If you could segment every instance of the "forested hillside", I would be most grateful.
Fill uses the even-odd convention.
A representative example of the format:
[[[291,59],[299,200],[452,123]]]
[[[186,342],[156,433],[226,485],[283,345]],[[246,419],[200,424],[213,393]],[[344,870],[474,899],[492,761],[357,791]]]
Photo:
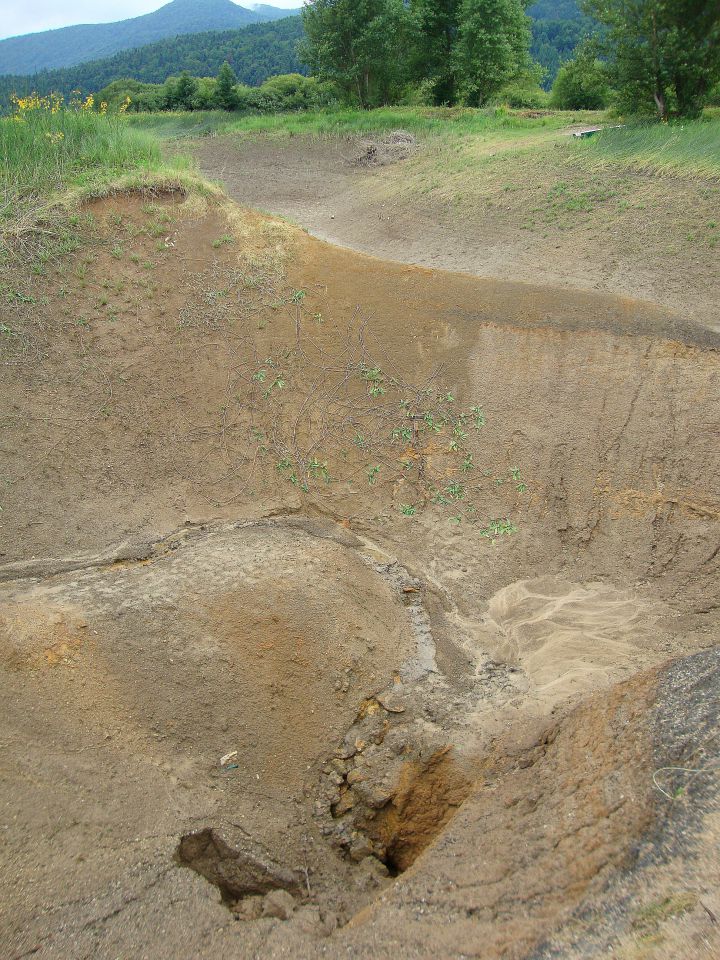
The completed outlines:
[[[532,31],[531,54],[534,60],[544,68],[545,74],[542,83],[547,89],[551,87],[562,63],[570,59],[575,49],[582,39],[598,28],[597,24],[582,13],[576,0],[539,0],[528,8],[528,14],[533,20]]]
[[[538,0],[528,8],[528,15],[536,21],[547,20],[561,20],[580,19],[582,16],[577,0]]]
[[[543,86],[548,89],[552,86],[561,65],[572,57],[577,46],[586,37],[597,31],[597,23],[585,17],[571,19],[549,20],[534,21],[532,28],[532,38],[530,50],[532,58],[544,68],[545,74],[542,81]]]
[[[269,23],[251,25],[241,30],[215,31],[173,38],[97,61],[61,70],[43,71],[34,76],[0,76],[0,105],[4,104],[12,92],[21,95],[34,91],[44,94],[53,90],[68,95],[77,88],[84,92],[96,92],[115,79],[128,77],[146,82],[163,83],[168,76],[187,71],[195,76],[215,76],[225,61],[231,64],[240,82],[255,86],[274,75],[301,72],[307,72],[298,59],[297,45],[304,33],[301,18],[296,16]]]
[[[118,78],[130,78],[147,83],[162,83],[170,76],[186,71],[195,76],[215,76],[224,61],[231,64],[240,82],[257,86],[273,75],[308,71],[299,60],[297,45],[304,35],[302,20],[297,16],[245,26],[241,29],[198,29],[210,20],[215,27],[237,26],[248,18],[276,18],[280,10],[264,4],[250,12],[227,0],[207,0],[202,5],[190,0],[174,0],[156,13],[111,25],[99,25],[105,30],[119,31],[119,42],[125,43],[127,38],[148,36],[148,29],[169,31],[172,36],[153,43],[138,40],[116,54],[60,69],[51,69],[46,62],[32,76],[26,63],[21,70],[0,75],[0,105],[6,104],[10,93],[24,94],[33,91],[43,94],[54,90],[68,95],[72,90],[97,91]],[[530,54],[545,70],[543,85],[550,88],[561,64],[570,58],[579,41],[593,29],[593,22],[581,14],[575,0],[540,0],[527,11],[533,19]],[[96,27],[75,27],[0,42],[0,71],[6,67],[8,44],[26,41],[42,45],[51,34],[59,57],[63,43],[72,48],[72,55],[88,60],[87,52],[96,48],[83,40],[84,34],[72,31],[95,31]]]
[[[107,57],[120,51],[134,49],[166,38],[215,30],[237,29],[248,25],[287,17],[291,11],[264,4],[254,10],[246,9],[229,0],[173,0],[155,12],[115,23],[80,25],[11,38],[0,41],[0,74],[25,75],[74,65]]]

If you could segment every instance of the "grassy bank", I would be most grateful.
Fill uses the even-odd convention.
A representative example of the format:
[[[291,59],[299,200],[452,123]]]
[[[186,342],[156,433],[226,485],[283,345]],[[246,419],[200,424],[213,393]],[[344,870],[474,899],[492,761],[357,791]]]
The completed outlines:
[[[13,241],[32,234],[48,237],[60,232],[63,219],[60,210],[87,196],[99,195],[112,189],[122,180],[140,183],[153,178],[160,179],[183,175],[189,161],[176,157],[170,164],[162,158],[158,139],[148,132],[130,126],[124,116],[100,114],[82,106],[68,108],[60,100],[29,98],[20,102],[14,117],[0,119],[0,242],[6,255]]]
[[[58,100],[30,98],[17,105],[15,118],[0,119],[0,242],[6,250],[9,242],[34,233],[52,237],[63,221],[57,209],[117,188],[165,183],[194,182],[191,163],[177,147],[163,152],[162,141],[192,139],[210,135],[325,138],[380,135],[399,128],[414,133],[425,145],[402,169],[387,174],[387,190],[431,197],[463,207],[530,191],[542,194],[530,205],[528,223],[556,218],[558,209],[569,214],[592,211],[609,196],[623,205],[632,200],[622,178],[631,173],[687,176],[712,180],[720,179],[720,116],[691,123],[612,128],[584,141],[566,135],[570,126],[608,121],[604,114],[582,112],[485,110],[397,107],[370,111],[340,110],[258,116],[238,116],[219,111],[187,113],[101,115],[86,104],[65,105]]]
[[[680,173],[713,178],[720,176],[720,117],[710,112],[704,120],[673,124],[626,125],[584,140],[563,136],[569,126],[612,123],[604,113],[577,111],[486,110],[396,107],[367,111],[341,110],[240,117],[220,111],[184,113],[137,114],[127,117],[131,130],[165,139],[196,138],[211,135],[291,137],[295,136],[330,137],[379,135],[402,128],[421,138],[431,140],[435,148],[464,155],[463,166],[487,156],[496,147],[512,151],[519,147],[539,147],[547,143],[560,150],[564,159],[589,171],[609,167],[659,173]]]
[[[713,178],[720,177],[720,118],[716,117],[702,121],[666,124],[657,124],[609,129],[579,145],[576,151],[578,163],[592,167],[599,167],[609,165],[662,174],[688,174]]]
[[[401,128],[420,136],[456,137],[461,136],[479,136],[485,134],[559,130],[571,123],[594,121],[602,114],[582,112],[512,111],[501,108],[483,111],[463,108],[389,107],[366,111],[349,109],[278,114],[237,116],[219,111],[188,113],[135,114],[128,117],[129,123],[136,129],[150,131],[164,137],[197,136],[211,134],[265,135],[282,137],[304,135],[317,137],[380,134]]]

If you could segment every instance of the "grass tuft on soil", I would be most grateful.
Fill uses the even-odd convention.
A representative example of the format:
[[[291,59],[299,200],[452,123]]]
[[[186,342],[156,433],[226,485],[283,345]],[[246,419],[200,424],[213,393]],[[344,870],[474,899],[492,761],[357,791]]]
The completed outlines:
[[[71,238],[81,200],[101,197],[121,190],[150,189],[155,191],[209,189],[193,172],[189,159],[181,156],[163,160],[158,139],[148,132],[131,127],[123,116],[101,115],[92,111],[76,110],[48,105],[28,110],[16,116],[0,119],[0,264],[12,260],[14,254],[28,255],[30,245],[42,257],[52,253],[61,254],[78,243]]]

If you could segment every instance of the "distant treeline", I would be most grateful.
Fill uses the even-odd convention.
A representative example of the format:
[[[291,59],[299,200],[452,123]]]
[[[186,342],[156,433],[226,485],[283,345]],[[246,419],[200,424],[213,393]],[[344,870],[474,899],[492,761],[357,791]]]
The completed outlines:
[[[551,88],[562,65],[573,57],[576,49],[583,41],[597,32],[598,25],[588,17],[580,17],[572,19],[542,20],[533,22],[530,51],[532,58],[545,70],[541,82],[546,91]]]
[[[115,80],[96,94],[96,104],[106,103],[110,113],[116,113],[127,103],[127,112],[191,111],[220,109],[250,113],[271,113],[315,109],[339,105],[340,101],[339,91],[333,85],[297,73],[273,76],[257,87],[237,83],[230,64],[224,64],[217,77],[193,77],[188,74],[168,78],[163,84],[150,84],[128,79]]]
[[[220,108],[246,111],[307,108],[335,101],[363,107],[391,104],[484,106],[500,103],[519,108],[600,109],[610,104],[626,115],[699,116],[706,104],[715,102],[720,84],[720,6],[691,0],[643,0],[632,13],[625,0],[583,0],[582,13],[575,0],[538,0],[526,13],[525,0],[315,0],[304,7],[301,15],[239,29],[184,35],[74,67],[27,76],[0,76],[0,111],[8,109],[10,93],[101,93],[109,100],[131,98],[131,109],[162,110]],[[300,82],[311,73],[318,83]],[[225,63],[224,82],[217,87]]]
[[[545,71],[540,83],[546,91],[551,88],[562,65],[573,57],[576,49],[583,41],[597,31],[598,24],[582,13],[576,0],[537,0],[527,11],[532,20],[531,56]]]
[[[97,92],[115,80],[129,78],[148,84],[162,84],[169,78],[185,71],[196,77],[215,77],[224,61],[230,63],[240,83],[257,87],[271,76],[294,73],[307,74],[307,67],[299,61],[297,43],[305,36],[301,17],[293,16],[276,22],[251,25],[239,30],[212,31],[175,37],[68,68],[44,71],[31,76],[0,75],[0,108],[7,105],[10,94],[23,95],[34,91],[42,95],[55,91],[67,96],[77,89],[83,92]],[[591,30],[592,22],[579,14],[574,0],[540,0],[529,12],[537,18],[532,24],[531,56],[544,70],[542,84],[547,90],[551,87],[561,64],[571,58],[576,46]]]
[[[0,105],[7,105],[11,94],[25,95],[33,91],[43,95],[53,91],[69,96],[73,91],[97,92],[116,79],[129,77],[145,83],[163,83],[169,77],[186,71],[197,77],[216,76],[224,62],[231,63],[239,82],[256,87],[273,75],[308,72],[298,57],[297,46],[304,33],[301,18],[296,16],[269,23],[251,25],[239,30],[215,31],[181,36],[117,54],[113,56],[64,69],[42,72],[32,76],[0,76]]]
[[[577,0],[536,0],[528,9],[528,15],[535,20],[564,20],[581,19],[582,15]]]

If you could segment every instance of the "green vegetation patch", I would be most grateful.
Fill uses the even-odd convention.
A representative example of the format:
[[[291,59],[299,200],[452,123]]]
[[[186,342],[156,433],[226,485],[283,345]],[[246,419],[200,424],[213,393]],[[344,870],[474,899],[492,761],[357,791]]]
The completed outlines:
[[[720,176],[720,119],[704,120],[630,126],[606,130],[595,136],[576,145],[576,161],[584,166],[617,165],[654,173],[687,174],[714,178]]]
[[[694,908],[699,900],[696,893],[686,891],[677,893],[646,905],[638,909],[633,920],[633,928],[645,935],[653,934],[664,922],[670,919],[681,916]]]
[[[190,114],[160,113],[128,116],[128,122],[134,127],[166,137],[203,135],[207,133],[268,135],[282,137],[300,136],[329,137],[364,136],[404,129],[419,136],[436,136],[450,141],[465,137],[507,135],[511,137],[536,132],[540,134],[560,130],[572,122],[583,119],[583,114],[545,111],[511,111],[501,107],[482,110],[463,108],[404,107],[399,106],[364,110],[348,108],[237,117],[222,111],[207,111]]]
[[[70,214],[60,215],[60,207],[70,193],[79,197],[97,195],[114,188],[118,181],[131,174],[152,175],[169,172],[169,167],[162,161],[158,140],[147,133],[129,126],[124,115],[95,111],[92,98],[67,104],[58,96],[43,98],[32,96],[15,100],[15,111],[12,117],[0,119],[0,162],[2,169],[0,188],[0,255],[6,259],[14,244],[29,236],[62,239],[61,244],[69,242],[66,227],[72,226]],[[181,158],[174,162],[177,171],[188,165]]]
[[[186,112],[165,111],[156,113],[129,113],[126,118],[126,123],[129,128],[144,132],[162,140],[190,138],[200,138],[226,132],[231,117],[226,112],[218,110]]]

